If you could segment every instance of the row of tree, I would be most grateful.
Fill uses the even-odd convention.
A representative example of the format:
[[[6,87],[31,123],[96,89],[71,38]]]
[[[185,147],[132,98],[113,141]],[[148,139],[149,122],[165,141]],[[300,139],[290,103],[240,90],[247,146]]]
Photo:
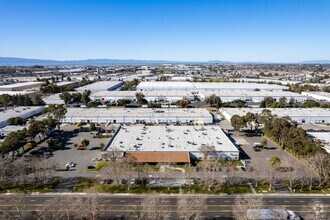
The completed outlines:
[[[40,96],[35,96],[32,98],[27,95],[13,95],[13,96],[6,94],[2,94],[4,95],[0,95],[0,107],[4,107],[6,108],[9,106],[38,106],[45,105],[45,104],[41,98]]]
[[[60,99],[64,101],[65,104],[77,104],[81,103],[87,106],[87,105],[90,101],[91,90],[86,90],[82,93],[74,93],[64,92],[60,94]]]
[[[60,126],[61,120],[67,112],[66,108],[62,105],[50,105],[45,109],[48,113],[48,118],[41,120],[31,120],[27,129],[25,128],[16,132],[12,132],[7,135],[3,142],[0,146],[0,153],[3,157],[5,153],[12,151],[16,151],[25,146],[28,140],[26,139],[30,138],[30,141],[34,141],[35,137],[39,134],[41,135],[40,138],[48,135],[50,131],[57,127],[60,131]]]
[[[286,97],[282,97],[277,101],[272,97],[265,97],[264,100],[262,100],[259,106],[261,108],[284,108],[288,107],[301,108],[313,108],[317,107],[324,108],[328,108],[330,107],[330,103],[320,103],[314,100],[308,100],[302,103],[296,103],[295,99],[293,98],[290,99],[288,103]]]

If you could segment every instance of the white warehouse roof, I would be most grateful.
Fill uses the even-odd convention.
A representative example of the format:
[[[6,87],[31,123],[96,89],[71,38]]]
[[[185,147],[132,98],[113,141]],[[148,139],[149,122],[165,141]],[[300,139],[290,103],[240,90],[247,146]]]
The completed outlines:
[[[324,92],[302,92],[302,95],[307,95],[305,96],[311,97],[317,100],[326,101],[330,102],[330,93]]]
[[[223,83],[201,82],[184,82],[162,81],[156,81],[154,82],[142,82],[137,86],[137,90],[143,91],[144,90],[178,90],[201,91],[226,91],[245,90],[249,91],[257,89],[262,90],[283,90],[288,88],[280,85],[272,84],[249,83],[235,83],[227,82]]]
[[[303,101],[307,100],[307,96],[292,92],[286,91],[202,91],[198,93],[202,99],[206,98],[214,94],[222,99],[222,101],[231,101],[236,99],[240,99],[246,101],[254,101],[258,102],[263,100],[266,97],[272,97],[276,99],[277,102],[281,97],[285,97],[287,98],[287,102],[289,102],[290,98],[293,98],[298,101]]]
[[[179,108],[171,109],[134,108],[133,108],[68,108],[67,113],[62,122],[74,123],[80,121],[90,121],[98,123],[107,123],[111,122],[116,123],[137,123],[141,122],[162,123],[173,123],[180,122],[184,123],[189,122],[194,122],[201,121],[205,123],[212,123],[213,119],[212,115],[205,109],[199,108],[195,109],[191,108],[183,109]]]
[[[33,88],[38,87],[39,87],[45,82],[21,82],[23,83],[18,83],[5,85],[1,85],[0,88],[1,91],[9,91],[20,90]]]
[[[137,152],[135,151],[144,152],[190,152],[194,154],[202,154],[199,149],[202,145],[213,146],[217,152],[218,152],[229,157],[238,157],[239,150],[235,146],[225,134],[219,126],[141,126],[123,126],[119,132],[114,138],[109,148],[110,149],[116,149],[127,152]]]
[[[193,99],[195,97],[194,96],[191,92],[187,91],[177,90],[179,91],[175,91],[169,90],[171,91],[145,91],[141,92],[145,95],[145,99],[149,101],[151,100],[160,99],[177,100],[181,99],[185,97],[189,99]],[[120,99],[127,99],[134,100],[135,98],[135,94],[139,92],[140,91],[102,91],[94,93],[89,97],[93,100],[101,99],[110,100],[116,101]]]
[[[324,145],[324,149],[325,149],[327,153],[330,153],[330,132],[308,132],[308,136],[309,135],[314,138],[321,140],[321,141]]]
[[[7,125],[7,120],[10,118],[14,117],[29,118],[33,116],[42,112],[44,108],[43,106],[31,106],[27,107],[18,107],[5,110],[1,111],[0,114],[0,127],[3,127]]]
[[[124,82],[120,81],[100,81],[80,87],[75,89],[77,91],[82,91],[89,90],[93,92],[100,91],[105,91],[114,90],[118,88],[124,84]]]

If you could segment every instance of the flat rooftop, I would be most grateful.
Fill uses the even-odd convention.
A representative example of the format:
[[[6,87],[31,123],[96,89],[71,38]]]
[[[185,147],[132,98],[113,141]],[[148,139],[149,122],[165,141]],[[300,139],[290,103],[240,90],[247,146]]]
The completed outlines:
[[[210,114],[206,109],[202,108],[188,108],[184,109],[180,108],[163,108],[159,109],[145,108],[67,108],[67,112],[66,117],[82,117],[86,118],[93,117],[115,117],[113,118],[120,117],[134,117],[138,118],[145,117],[192,117],[190,118],[199,117],[213,118]]]
[[[119,87],[119,86],[124,83],[121,81],[99,81],[97,82],[80,87],[79,87],[74,90],[80,91],[89,90],[93,91],[97,90],[99,91],[103,90],[106,91],[110,89],[115,87]]]
[[[303,92],[303,94],[310,95],[315,95],[324,97],[329,98],[330,98],[330,93],[324,92]]]
[[[5,85],[1,85],[0,88],[1,89],[9,89],[28,86],[34,87],[33,86],[37,87],[43,84],[45,82],[21,82],[23,83],[18,83]]]
[[[155,81],[153,82],[142,82],[137,86],[137,90],[191,90],[195,91],[208,90],[252,90],[256,89],[265,90],[283,90],[289,88],[281,85],[272,84],[250,83],[236,82],[238,83],[227,82],[223,83],[201,82],[183,82],[163,81]]]
[[[169,91],[163,91],[159,90],[157,91],[145,91],[141,92],[146,96],[144,97],[192,97],[193,95],[192,93],[188,91],[184,91],[180,90],[176,91],[171,90]],[[96,92],[92,94],[91,93],[91,97],[116,97],[135,97],[135,94],[141,91],[99,91],[101,92]]]
[[[77,83],[76,82],[68,81],[64,81],[55,83],[57,86],[62,87],[60,86],[65,86],[73,84]]]
[[[330,132],[308,132],[308,136],[309,135],[314,138],[321,140],[324,145],[324,149],[328,152],[326,153],[330,153]]]
[[[219,126],[144,126],[123,126],[119,132],[115,137],[109,148],[110,150],[115,148],[127,152],[166,152],[170,151],[181,152],[197,152],[202,145],[214,146],[216,151],[231,152],[237,152],[238,150],[221,129]]]
[[[287,91],[201,91],[200,94],[205,95],[203,96],[208,97],[215,93],[216,96],[223,97],[302,97],[302,98],[307,96],[303,95],[302,95],[298,93]]]
[[[45,108],[42,106],[31,106],[27,107],[17,107],[5,110],[0,111],[0,123],[6,123],[6,121],[10,118],[15,117],[19,117],[24,118],[31,117],[36,112],[40,112]]]
[[[22,91],[0,91],[0,95],[7,94],[11,96],[16,95],[25,95],[34,93],[37,91],[29,91],[26,90]]]
[[[266,108],[269,110],[274,114],[275,114],[280,117],[288,116],[291,117],[330,117],[330,109],[324,108]],[[242,116],[249,112],[256,114],[254,113],[256,113],[260,114],[264,108],[221,108],[220,110],[225,112],[231,116],[236,115]]]

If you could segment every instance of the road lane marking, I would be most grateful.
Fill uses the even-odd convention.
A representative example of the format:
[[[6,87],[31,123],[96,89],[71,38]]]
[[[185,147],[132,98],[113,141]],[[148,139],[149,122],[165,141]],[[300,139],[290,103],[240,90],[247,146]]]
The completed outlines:
[[[298,202],[306,202],[302,200],[301,200]]]
[[[273,203],[275,201],[271,200],[269,202]]]
[[[286,203],[291,202],[286,200],[284,202]]]
[[[225,200],[224,202],[231,202],[229,200]]]
[[[216,201],[212,200],[209,202],[213,203]]]
[[[31,199],[30,200],[31,202],[35,202],[37,200]]]

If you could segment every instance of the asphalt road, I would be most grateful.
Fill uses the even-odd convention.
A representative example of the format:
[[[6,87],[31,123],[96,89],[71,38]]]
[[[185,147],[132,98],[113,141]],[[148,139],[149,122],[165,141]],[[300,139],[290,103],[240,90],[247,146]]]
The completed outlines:
[[[326,206],[324,211],[327,215],[327,219],[330,219],[330,196],[311,196],[303,195],[299,196],[281,195],[263,195],[262,198],[266,208],[274,209],[275,208],[285,208],[303,216],[307,212],[306,207],[311,200],[316,199],[322,201]],[[142,195],[101,195],[97,195],[100,199],[99,207],[100,205],[102,207],[102,211],[107,212],[111,215],[117,218],[120,218],[131,212],[132,213],[137,211],[132,209],[133,206],[139,206],[141,201],[146,196]],[[215,195],[213,196],[206,196],[206,201],[207,211],[204,212],[204,215],[212,219],[231,219],[235,210],[234,202],[235,198],[234,196]],[[24,207],[25,212],[38,211],[42,210],[43,206],[52,199],[60,196],[81,197],[85,197],[89,195],[65,194],[45,194],[41,195],[24,195],[26,204]],[[167,215],[169,219],[175,219],[177,208],[177,195],[172,195],[168,196],[164,195],[157,195],[157,197],[164,197],[165,203],[168,208]],[[13,206],[13,210],[15,206],[12,201],[13,195],[0,195],[0,206]],[[180,195],[180,197],[185,196],[192,200],[195,198],[202,197],[199,195]]]

